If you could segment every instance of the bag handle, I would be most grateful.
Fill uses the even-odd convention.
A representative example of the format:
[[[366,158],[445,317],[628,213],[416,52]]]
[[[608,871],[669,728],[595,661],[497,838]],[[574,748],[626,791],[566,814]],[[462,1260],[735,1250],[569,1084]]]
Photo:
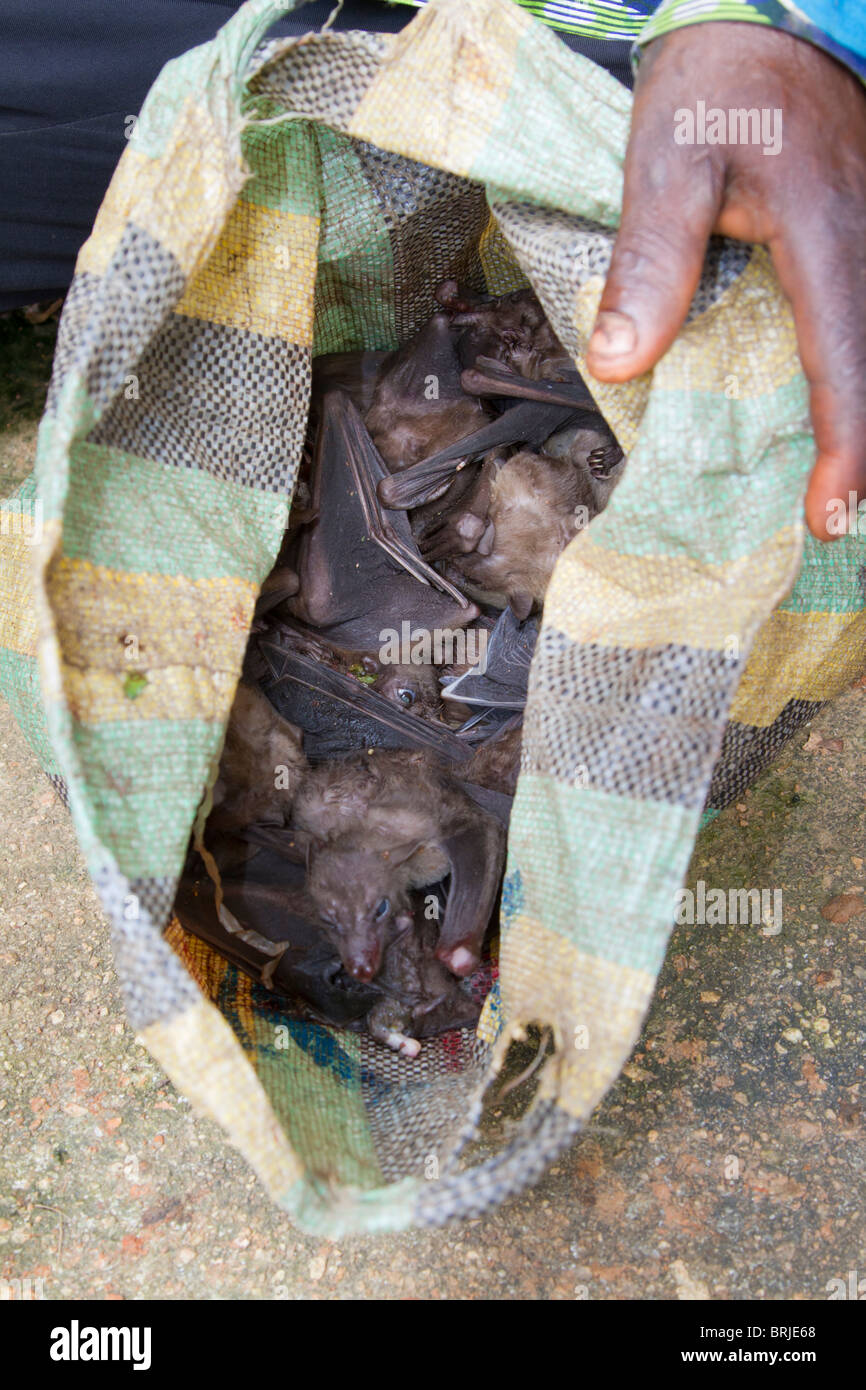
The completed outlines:
[[[247,0],[240,8],[220,29],[214,40],[221,50],[226,61],[227,70],[234,74],[235,96],[239,98],[246,81],[249,62],[256,48],[272,25],[284,16],[312,2],[312,0]]]

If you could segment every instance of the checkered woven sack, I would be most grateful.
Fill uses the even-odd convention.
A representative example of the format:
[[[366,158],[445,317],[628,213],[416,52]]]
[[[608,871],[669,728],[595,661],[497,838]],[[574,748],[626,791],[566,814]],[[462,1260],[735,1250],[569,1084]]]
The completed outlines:
[[[522,773],[512,820],[497,979],[478,1030],[428,1041],[416,1063],[389,1054],[367,1037],[303,1022],[171,921],[171,907],[193,820],[218,756],[258,589],[279,550],[304,439],[314,353],[398,345],[431,314],[435,285],[449,275],[499,294],[530,281],[581,371],[618,219],[631,96],[509,0],[434,0],[401,35],[330,34],[265,43],[266,28],[289,6],[250,0],[211,42],[168,64],[151,91],[80,258],[63,316],[34,477],[19,490],[17,506],[42,506],[43,536],[35,548],[7,527],[0,539],[0,673],[5,693],[49,773],[63,789],[108,919],[131,1023],[182,1091],[221,1123],[279,1203],[308,1231],[335,1233],[428,1224],[482,1211],[538,1177],[614,1082],[636,1039],[666,948],[675,902],[703,815],[737,797],[795,729],[864,668],[863,545],[856,536],[824,548],[803,537],[802,493],[815,454],[791,316],[764,250],[715,242],[686,326],[655,371],[628,386],[592,386],[630,461],[609,508],[562,555],[552,581],[530,682]],[[509,1142],[463,1165],[483,1090],[512,1039],[532,1022],[549,1026],[555,1044],[532,1106]]]

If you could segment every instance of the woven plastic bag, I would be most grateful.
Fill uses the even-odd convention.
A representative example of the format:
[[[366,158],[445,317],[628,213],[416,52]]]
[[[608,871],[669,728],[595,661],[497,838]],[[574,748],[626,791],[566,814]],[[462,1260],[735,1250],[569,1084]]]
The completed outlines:
[[[181,1090],[222,1125],[277,1200],[306,1230],[333,1233],[435,1223],[484,1210],[538,1177],[590,1113],[626,1061],[649,1002],[701,816],[735,798],[795,729],[864,667],[863,545],[855,535],[830,548],[803,539],[802,498],[814,451],[791,318],[763,250],[714,242],[686,327],[654,372],[629,386],[592,388],[630,459],[610,506],[563,554],[552,580],[532,672],[503,903],[499,982],[487,999],[478,1033],[428,1041],[416,1063],[387,1054],[369,1039],[286,1018],[277,1002],[169,920],[173,895],[196,811],[219,753],[257,591],[279,548],[305,432],[313,354],[402,343],[432,311],[434,286],[449,275],[499,294],[530,281],[581,369],[618,217],[631,96],[508,0],[434,0],[401,35],[331,34],[263,44],[267,27],[290,6],[250,0],[211,42],[168,64],[150,93],[81,257],[64,311],[35,473],[6,511],[40,513],[41,542],[8,524],[0,537],[0,675],[5,693],[44,766],[64,793],[107,917],[131,1023]],[[550,1026],[556,1047],[515,1137],[472,1167],[460,1167],[487,1082],[511,1041],[531,1022]]]

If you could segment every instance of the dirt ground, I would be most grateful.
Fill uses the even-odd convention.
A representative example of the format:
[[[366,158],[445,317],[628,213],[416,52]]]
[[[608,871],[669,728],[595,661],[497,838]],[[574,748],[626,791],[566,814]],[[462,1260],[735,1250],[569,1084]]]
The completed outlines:
[[[327,1242],[299,1235],[211,1122],[197,1119],[124,1022],[103,919],[65,812],[0,700],[0,1280],[28,1279],[48,1299],[504,1298],[509,1299],[826,1299],[828,1282],[866,1269],[863,1115],[866,950],[864,795],[866,780],[866,688],[858,685],[801,732],[767,776],[705,832],[691,867],[689,885],[781,887],[784,897],[783,927],[677,927],[638,1047],[587,1131],[535,1189],[483,1219],[441,1230]],[[18,419],[0,421],[0,486],[3,492],[30,467],[35,426],[27,409]],[[855,895],[841,914],[826,905],[844,892]]]

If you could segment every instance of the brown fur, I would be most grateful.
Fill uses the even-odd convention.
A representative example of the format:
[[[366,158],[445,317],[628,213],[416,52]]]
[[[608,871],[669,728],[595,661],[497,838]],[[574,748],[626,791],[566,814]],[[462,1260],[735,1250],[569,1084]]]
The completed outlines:
[[[489,555],[473,553],[455,558],[451,565],[482,592],[502,596],[516,606],[526,607],[525,599],[541,605],[557,558],[576,533],[579,525],[578,505],[588,506],[592,516],[596,510],[587,480],[568,462],[523,450],[501,465],[492,481],[488,517],[495,531]]]
[[[460,381],[461,363],[455,351],[446,317],[440,314],[432,317],[414,338],[390,355],[383,363],[365,422],[373,441],[390,471],[400,471],[469,435],[488,422],[488,413],[477,399],[463,393]]]
[[[255,686],[242,681],[238,685],[229,721],[217,781],[214,788],[214,823],[222,830],[245,827],[253,823],[282,825],[287,823],[295,794],[307,770],[307,765],[302,750],[302,732],[280,716],[262,692]],[[286,788],[275,786],[276,768],[286,768]]]
[[[412,924],[409,890],[437,883],[450,869],[444,842],[462,834],[478,832],[478,852],[493,858],[478,873],[497,874],[496,853],[501,851],[501,831],[427,754],[379,750],[371,753],[320,766],[309,773],[299,790],[294,807],[294,826],[309,839],[307,888],[342,957],[345,968],[359,979],[370,980],[378,974],[386,948]],[[476,963],[487,917],[473,927],[477,939],[469,944],[466,959],[473,950]]]

